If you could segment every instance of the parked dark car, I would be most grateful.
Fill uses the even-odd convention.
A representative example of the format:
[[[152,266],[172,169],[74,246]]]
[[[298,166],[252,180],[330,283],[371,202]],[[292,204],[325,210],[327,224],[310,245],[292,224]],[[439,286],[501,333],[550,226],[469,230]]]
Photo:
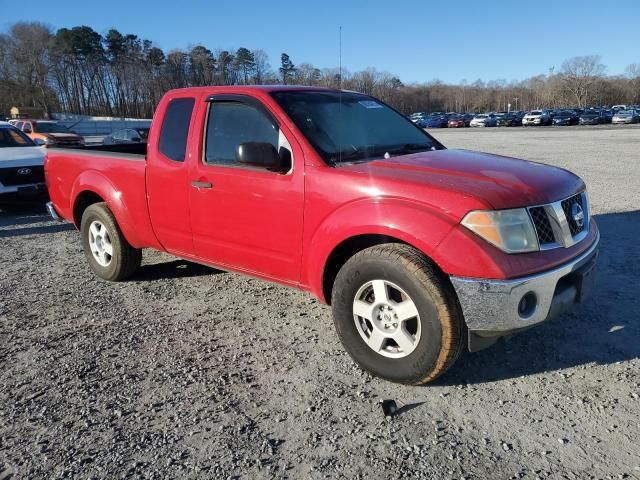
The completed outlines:
[[[149,132],[149,128],[128,128],[124,129],[118,130],[107,136],[103,140],[104,145],[124,144],[137,143],[146,143]]]
[[[603,111],[595,110],[588,110],[579,116],[579,125],[596,125],[606,123],[606,117]]]
[[[603,123],[612,123],[613,113],[613,111],[609,109],[604,109],[600,112],[602,113]]]
[[[421,120],[415,123],[422,128],[443,128],[443,116],[438,115],[437,117],[432,115]],[[448,121],[444,120],[444,127],[447,127],[447,122]]]
[[[505,126],[509,127],[516,126],[521,126],[522,122],[522,116],[516,113],[507,113],[498,118],[497,125],[500,126]]]
[[[432,114],[427,117],[416,123],[419,127],[426,128],[447,128],[447,124],[450,118],[444,113],[439,114]]]
[[[553,125],[577,125],[579,122],[579,117],[574,111],[570,110],[561,110],[554,115],[552,122]]]

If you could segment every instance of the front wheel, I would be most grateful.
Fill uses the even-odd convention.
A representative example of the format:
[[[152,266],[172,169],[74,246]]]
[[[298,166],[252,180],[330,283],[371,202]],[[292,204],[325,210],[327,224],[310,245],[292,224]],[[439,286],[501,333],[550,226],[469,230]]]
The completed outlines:
[[[81,231],[83,249],[92,270],[102,279],[110,281],[119,281],[128,278],[140,267],[142,257],[141,250],[131,246],[123,236],[112,213],[106,203],[95,203],[86,208],[82,216],[80,232]]]
[[[463,347],[465,332],[463,319],[455,293],[448,279],[421,253],[408,245],[400,244],[384,244],[363,250],[348,260],[338,273],[332,293],[332,304],[334,321],[339,338],[352,357],[361,367],[375,375],[397,383],[410,384],[422,384],[432,381],[444,372],[455,362]]]

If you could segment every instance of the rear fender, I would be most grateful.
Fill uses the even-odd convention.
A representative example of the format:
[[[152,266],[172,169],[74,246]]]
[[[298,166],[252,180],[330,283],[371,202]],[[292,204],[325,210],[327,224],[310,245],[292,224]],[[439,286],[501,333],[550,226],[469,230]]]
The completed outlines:
[[[71,213],[81,192],[90,191],[98,195],[104,200],[115,217],[119,227],[129,244],[138,248],[143,246],[141,241],[137,233],[133,222],[122,194],[109,180],[106,176],[95,170],[82,171],[74,183],[71,192]],[[76,226],[80,229],[80,224]]]

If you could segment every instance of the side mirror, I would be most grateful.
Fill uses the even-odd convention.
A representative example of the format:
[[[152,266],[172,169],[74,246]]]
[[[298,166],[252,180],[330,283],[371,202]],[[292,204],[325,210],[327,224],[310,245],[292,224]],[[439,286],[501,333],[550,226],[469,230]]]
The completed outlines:
[[[33,139],[34,143],[38,146],[43,146],[45,145],[45,141],[41,138],[35,138],[37,139]]]
[[[281,155],[272,144],[264,142],[248,142],[238,145],[236,156],[237,160],[240,164],[263,168],[275,172],[284,173],[290,170],[291,166],[291,160],[289,155]]]

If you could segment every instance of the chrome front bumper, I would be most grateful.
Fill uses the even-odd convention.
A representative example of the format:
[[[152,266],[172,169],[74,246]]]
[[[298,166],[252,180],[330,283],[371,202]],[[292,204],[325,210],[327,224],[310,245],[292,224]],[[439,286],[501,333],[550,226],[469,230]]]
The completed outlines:
[[[488,346],[498,338],[538,324],[550,319],[570,308],[573,304],[581,302],[588,293],[587,282],[593,282],[593,270],[598,255],[599,232],[593,245],[585,252],[562,266],[542,273],[510,280],[500,280],[469,278],[450,276],[451,281],[456,291],[469,332],[469,349],[474,351]],[[521,301],[526,294],[529,299],[535,299],[535,307],[521,310]]]

